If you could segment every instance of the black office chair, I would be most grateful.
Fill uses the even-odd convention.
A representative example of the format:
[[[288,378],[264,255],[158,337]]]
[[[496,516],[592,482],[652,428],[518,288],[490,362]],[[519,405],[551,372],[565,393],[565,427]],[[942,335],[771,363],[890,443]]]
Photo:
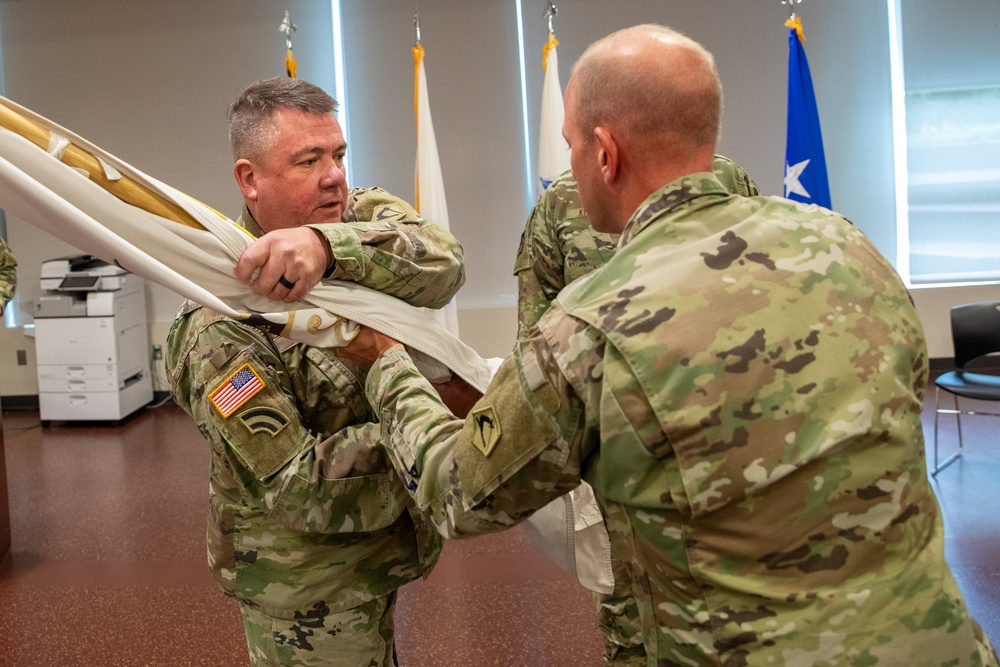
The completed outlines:
[[[961,456],[963,444],[961,426],[961,415],[1000,416],[1000,413],[984,412],[959,409],[959,397],[988,401],[1000,401],[1000,376],[974,372],[977,367],[975,360],[1000,351],[1000,302],[983,302],[954,306],[950,312],[956,369],[943,374],[935,380],[934,466],[932,470],[932,476]],[[940,414],[956,414],[959,449],[939,463],[938,452],[938,423]],[[940,409],[940,394],[942,390],[953,395],[955,409]]]

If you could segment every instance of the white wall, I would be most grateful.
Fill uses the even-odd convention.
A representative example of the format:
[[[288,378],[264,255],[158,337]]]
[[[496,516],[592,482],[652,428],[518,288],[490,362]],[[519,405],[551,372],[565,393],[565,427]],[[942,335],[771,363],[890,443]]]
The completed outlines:
[[[292,36],[301,77],[335,91],[330,3],[319,0],[228,0],[119,3],[107,0],[0,0],[3,76],[6,96],[76,131],[135,166],[235,217],[241,201],[231,175],[224,112],[231,99],[252,80],[284,73],[284,35],[277,29],[287,8],[299,29]],[[469,281],[457,299],[463,337],[484,355],[499,356],[509,349],[514,337],[516,286],[510,270],[531,197],[524,157],[515,0],[422,0],[419,4],[430,94],[453,230],[466,247]],[[716,55],[726,97],[720,151],[743,164],[765,193],[780,194],[783,169],[787,65],[786,8],[776,2],[734,2],[730,0],[576,0],[560,2],[556,25],[563,85],[574,61],[590,41],[620,27],[643,22],[668,23],[705,44]],[[799,4],[823,127],[834,206],[854,221],[889,258],[896,254],[886,4],[880,0],[842,0]],[[408,199],[413,197],[413,3],[409,0],[343,0],[349,113],[349,158],[355,185],[379,184]],[[997,287],[914,291],[926,328],[932,358],[952,356],[946,311],[952,304],[980,298],[1000,298]],[[9,215],[9,239],[19,261],[19,292],[23,301],[37,295],[39,263],[73,250]],[[32,339],[0,327],[0,395],[36,394]],[[537,133],[545,0],[523,0],[529,127],[532,149]],[[151,343],[162,342],[180,298],[162,287],[148,287]],[[29,364],[15,366],[17,349],[27,350]]]

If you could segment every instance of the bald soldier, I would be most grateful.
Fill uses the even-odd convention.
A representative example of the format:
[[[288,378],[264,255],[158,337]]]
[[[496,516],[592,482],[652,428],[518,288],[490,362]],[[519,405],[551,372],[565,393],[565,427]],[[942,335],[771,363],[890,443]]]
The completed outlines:
[[[610,259],[618,245],[620,235],[595,231],[590,224],[570,170],[555,179],[541,195],[528,218],[520,243],[514,268],[518,283],[518,339],[528,337],[534,325],[566,285],[602,266]],[[609,548],[607,532],[603,525],[586,519],[595,502],[592,489],[584,481],[568,496],[576,528],[574,546],[577,569],[585,567],[584,563],[609,564],[613,574],[613,588],[610,592],[594,591],[593,595],[603,639],[605,664],[619,666],[646,665],[647,659],[642,642],[642,630],[638,620],[638,612],[627,567]],[[729,192],[745,196],[760,195],[756,185],[743,168],[725,156],[715,154],[712,164],[713,173]],[[537,517],[557,510],[559,502],[548,506]],[[601,531],[596,538],[593,531]]]
[[[592,485],[605,513],[615,551],[627,562],[635,587],[649,665],[998,665],[997,655],[968,611],[944,558],[942,515],[927,477],[920,417],[929,364],[921,326],[904,284],[859,229],[835,212],[778,198],[732,196],[711,172],[721,110],[721,87],[713,59],[699,44],[667,28],[647,24],[617,32],[587,48],[567,84],[564,133],[584,206],[596,231],[622,232],[620,247],[604,267],[569,285],[517,346],[465,420],[454,419],[398,343],[368,329],[342,352],[372,365],[365,384],[396,466],[421,510],[449,537],[506,529],[584,479]]]

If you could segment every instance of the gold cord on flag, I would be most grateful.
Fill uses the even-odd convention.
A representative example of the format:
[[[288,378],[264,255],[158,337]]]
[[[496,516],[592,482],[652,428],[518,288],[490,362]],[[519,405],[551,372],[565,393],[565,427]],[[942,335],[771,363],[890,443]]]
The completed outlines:
[[[783,24],[787,27],[795,30],[800,41],[800,42],[804,43],[805,39],[804,32],[801,20],[799,16],[794,14]]]
[[[59,156],[53,156],[68,166],[85,174],[94,182],[124,202],[153,214],[196,229],[205,229],[202,225],[185,210],[173,202],[150,190],[143,185],[124,175],[117,178],[108,178],[104,167],[99,160],[78,146],[69,143]],[[52,133],[4,105],[0,103],[0,126],[5,128],[21,136],[48,153],[52,139]]]
[[[558,46],[559,42],[556,38],[554,33],[549,33],[548,41],[543,46],[543,73],[547,70],[547,61],[548,55],[552,48]]]
[[[425,52],[422,45],[418,40],[412,48],[412,52],[414,60],[414,111],[416,136],[419,137],[419,72],[421,63]],[[419,213],[421,209],[420,204],[419,170],[416,175],[415,202],[415,210]]]

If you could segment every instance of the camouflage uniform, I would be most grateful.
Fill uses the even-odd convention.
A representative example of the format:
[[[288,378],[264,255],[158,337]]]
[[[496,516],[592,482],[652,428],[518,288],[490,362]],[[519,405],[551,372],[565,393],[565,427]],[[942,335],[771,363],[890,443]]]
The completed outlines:
[[[567,171],[551,183],[533,208],[522,235],[514,269],[518,282],[518,340],[524,339],[558,294],[566,285],[607,263],[618,245],[620,235],[597,232],[590,225],[571,172]],[[604,662],[610,665],[641,665],[647,663],[637,606],[627,568],[621,560],[612,557],[615,589],[610,595],[593,594],[604,639]],[[755,196],[760,194],[755,184],[743,168],[724,156],[716,155],[713,161],[713,173],[730,192],[744,196]]]
[[[593,486],[604,508],[616,553],[630,565],[650,665],[998,665],[997,656],[968,611],[944,558],[942,517],[927,476],[920,415],[929,366],[921,325],[904,284],[861,232],[834,212],[777,198],[731,196],[710,172],[678,179],[650,195],[630,218],[618,251],[605,267],[569,285],[516,348],[464,422],[452,419],[402,350],[388,350],[370,370],[365,386],[390,439],[391,458],[423,511],[449,536],[506,529],[584,479]]]
[[[550,184],[532,210],[521,238],[513,272],[518,277],[518,339],[522,338],[526,329],[534,325],[566,284],[604,265],[612,257],[618,244],[619,235],[597,232],[591,226],[580,199],[576,184],[568,170]],[[712,166],[717,178],[730,192],[744,196],[755,196],[760,194],[754,182],[740,166],[724,156],[716,155]]]
[[[379,444],[379,428],[362,389],[366,369],[323,350],[272,336],[188,302],[173,324],[166,343],[169,378],[177,403],[194,418],[211,447],[210,510],[207,534],[209,567],[223,592],[240,600],[252,663],[259,665],[393,665],[392,611],[398,587],[430,572],[441,550],[440,538],[415,509]],[[352,190],[346,216],[382,222],[318,225],[330,240],[336,262],[335,275],[399,296],[419,306],[441,307],[464,280],[461,245],[437,225],[422,223],[413,209],[379,189]],[[242,221],[253,234],[261,230],[245,210]],[[231,384],[249,378],[236,395],[230,395]]]
[[[0,237],[0,313],[13,297],[16,287],[16,261],[14,256],[8,245]]]

